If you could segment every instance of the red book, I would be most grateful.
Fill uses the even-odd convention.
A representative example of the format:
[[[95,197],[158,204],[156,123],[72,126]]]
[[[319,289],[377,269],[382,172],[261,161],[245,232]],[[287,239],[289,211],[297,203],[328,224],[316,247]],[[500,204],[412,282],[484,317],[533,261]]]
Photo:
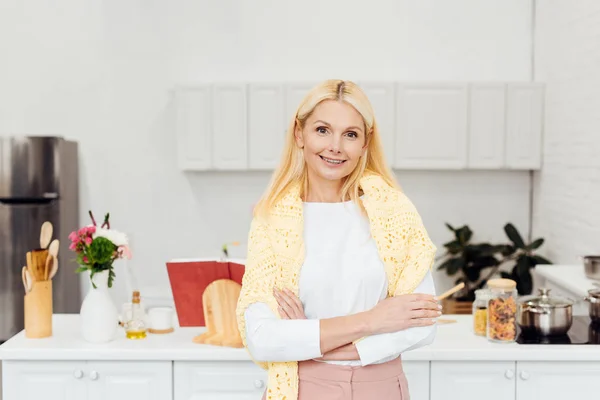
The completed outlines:
[[[227,259],[223,261],[215,259],[177,259],[166,262],[166,265],[178,319],[180,327],[201,327],[205,326],[202,297],[204,291],[209,284],[218,279],[231,279],[241,285],[245,267],[245,260],[233,259]]]

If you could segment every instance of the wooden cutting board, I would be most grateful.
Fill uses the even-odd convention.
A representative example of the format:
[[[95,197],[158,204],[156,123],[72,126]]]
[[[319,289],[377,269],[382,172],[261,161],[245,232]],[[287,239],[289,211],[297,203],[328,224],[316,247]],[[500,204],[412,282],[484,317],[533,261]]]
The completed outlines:
[[[207,331],[193,338],[193,342],[221,346],[241,348],[243,345],[237,325],[236,312],[236,308],[241,289],[241,285],[233,280],[227,279],[220,279],[214,281],[207,286],[202,296],[204,317]]]

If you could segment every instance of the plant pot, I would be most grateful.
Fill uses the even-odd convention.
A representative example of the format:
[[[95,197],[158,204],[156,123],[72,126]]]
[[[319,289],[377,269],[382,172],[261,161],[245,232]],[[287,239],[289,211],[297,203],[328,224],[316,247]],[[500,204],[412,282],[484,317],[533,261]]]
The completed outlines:
[[[472,314],[472,309],[473,301],[461,301],[451,298],[447,298],[442,300],[441,305],[442,303],[442,314]]]
[[[90,288],[82,304],[80,312],[81,322],[81,332],[84,340],[94,343],[103,343],[111,341],[115,338],[118,325],[118,312],[112,300],[108,286],[108,269],[94,274],[93,278],[90,283]]]

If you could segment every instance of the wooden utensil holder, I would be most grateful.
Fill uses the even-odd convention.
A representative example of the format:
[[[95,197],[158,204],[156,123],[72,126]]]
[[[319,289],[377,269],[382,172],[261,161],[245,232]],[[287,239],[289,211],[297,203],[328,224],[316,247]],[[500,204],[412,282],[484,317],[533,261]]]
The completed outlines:
[[[24,296],[24,306],[25,336],[28,338],[43,338],[52,336],[52,317],[53,313],[52,292],[52,280],[47,281],[39,281],[33,282],[32,290]]]

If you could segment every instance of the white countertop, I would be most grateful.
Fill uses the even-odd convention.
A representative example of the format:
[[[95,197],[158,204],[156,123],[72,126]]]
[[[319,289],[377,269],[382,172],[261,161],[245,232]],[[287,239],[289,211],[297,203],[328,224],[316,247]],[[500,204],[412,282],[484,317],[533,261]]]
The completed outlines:
[[[585,275],[583,264],[579,265],[537,265],[534,270],[537,275],[564,288],[575,295],[583,297],[587,295],[589,289],[597,288],[593,283],[600,283],[599,281],[588,279]]]
[[[170,360],[174,361],[241,360],[250,360],[246,350],[192,343],[192,338],[202,332],[204,328],[176,328],[175,332],[163,335],[148,334],[148,338],[141,340],[129,340],[125,338],[123,329],[119,329],[116,340],[105,344],[94,344],[85,342],[81,337],[79,331],[79,316],[75,314],[59,314],[54,316],[52,337],[41,339],[26,339],[23,330],[0,347],[0,360]],[[477,336],[472,333],[472,315],[444,315],[445,319],[456,319],[457,323],[439,325],[436,339],[432,345],[403,354],[403,360],[443,360],[466,361],[470,360],[539,361],[582,361],[586,360],[600,361],[600,345],[520,345],[516,343],[500,344],[489,342],[486,338]]]

